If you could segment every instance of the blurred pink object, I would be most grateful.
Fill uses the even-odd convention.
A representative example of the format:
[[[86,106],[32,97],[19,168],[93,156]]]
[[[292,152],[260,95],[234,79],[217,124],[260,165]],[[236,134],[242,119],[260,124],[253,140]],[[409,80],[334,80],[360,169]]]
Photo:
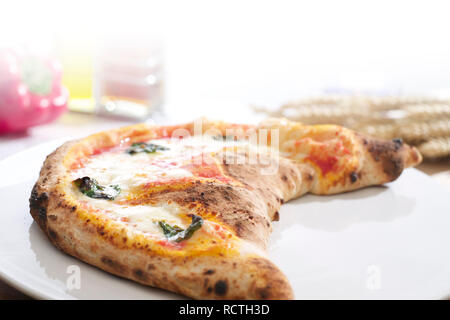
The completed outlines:
[[[36,55],[21,49],[0,49],[0,134],[24,130],[30,127],[50,122],[59,117],[66,109],[68,98],[68,90],[62,86],[62,71],[61,64],[55,59],[49,56]]]

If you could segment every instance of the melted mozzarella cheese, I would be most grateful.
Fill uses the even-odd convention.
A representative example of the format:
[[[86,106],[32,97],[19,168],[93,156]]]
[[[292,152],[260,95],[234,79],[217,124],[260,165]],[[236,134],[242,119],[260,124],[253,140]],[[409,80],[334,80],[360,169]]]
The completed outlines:
[[[127,206],[129,205],[119,205],[108,200],[87,198],[85,201],[90,205],[96,208],[101,209],[104,214],[117,221],[120,221],[130,226],[133,230],[148,233],[164,236],[162,230],[157,223],[160,221],[164,221],[173,226],[177,225],[182,228],[186,227],[181,217],[182,210],[179,206],[163,204],[157,206],[145,205]]]
[[[75,179],[86,176],[97,180],[100,185],[119,185],[122,191],[121,196],[125,194],[132,188],[150,182],[178,179],[192,176],[191,172],[181,167],[183,163],[203,153],[209,153],[221,150],[229,145],[240,144],[240,142],[231,141],[231,142],[213,139],[209,136],[193,137],[182,139],[160,139],[147,142],[165,146],[168,150],[161,151],[149,154],[145,153],[140,153],[131,155],[127,153],[122,149],[103,153],[91,157],[83,167],[73,173],[73,178]]]
[[[216,140],[209,136],[195,136],[190,138],[180,139],[160,139],[147,142],[165,146],[167,150],[150,153],[140,153],[131,155],[125,152],[125,148],[118,148],[91,156],[86,162],[83,167],[73,172],[72,176],[74,180],[81,177],[87,176],[96,180],[102,186],[117,185],[122,189],[116,200],[124,200],[132,188],[151,182],[160,182],[194,176],[191,172],[182,168],[183,163],[203,153],[219,152],[232,146],[249,147],[249,144],[242,141],[229,141],[220,139]],[[173,226],[176,225],[182,228],[187,227],[182,218],[186,213],[183,209],[173,204],[161,204],[156,206],[148,205],[122,205],[110,200],[94,199],[82,194],[74,187],[74,192],[93,208],[100,209],[102,213],[117,221],[121,221],[129,226],[135,231],[157,235],[164,237],[162,230],[158,224],[159,221],[164,221]],[[208,224],[204,224],[206,229]]]
[[[111,152],[98,155],[90,159],[84,167],[75,172],[74,179],[86,176],[97,180],[100,185],[119,185],[121,189],[121,196],[125,195],[131,188],[139,186],[152,181],[162,181],[171,179],[175,179],[192,176],[192,173],[187,170],[177,167],[177,165],[170,165],[152,164],[152,158],[158,155],[149,154],[142,154],[130,155],[124,152],[116,153]]]

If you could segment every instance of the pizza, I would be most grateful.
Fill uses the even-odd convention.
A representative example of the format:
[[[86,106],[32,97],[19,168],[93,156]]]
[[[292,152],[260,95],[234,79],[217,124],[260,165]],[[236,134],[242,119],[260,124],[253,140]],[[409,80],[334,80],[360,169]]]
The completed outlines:
[[[65,143],[46,158],[30,197],[31,215],[53,244],[65,253],[115,275],[197,299],[293,299],[294,295],[288,279],[268,257],[266,250],[274,221],[280,220],[279,211],[282,204],[307,193],[323,195],[340,193],[395,180],[405,168],[421,163],[421,153],[397,139],[386,141],[370,138],[336,125],[319,125],[309,126],[283,119],[268,119],[257,125],[243,125],[201,119],[192,123],[170,126],[139,124],[95,134],[82,139]]]

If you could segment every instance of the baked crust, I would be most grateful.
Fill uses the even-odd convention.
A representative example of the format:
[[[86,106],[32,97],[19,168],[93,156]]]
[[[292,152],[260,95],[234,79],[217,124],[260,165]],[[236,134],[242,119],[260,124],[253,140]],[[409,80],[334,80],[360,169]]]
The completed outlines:
[[[309,192],[317,194],[333,194],[396,180],[404,168],[418,164],[422,160],[418,150],[399,141],[382,141],[362,136],[350,130],[333,125],[319,126],[307,126],[282,119],[270,119],[257,126],[229,124],[222,122],[203,120],[202,131],[215,130],[224,135],[231,129],[240,131],[267,130],[269,140],[275,140],[274,133],[279,135],[280,155],[277,159],[278,170],[271,174],[259,175],[262,164],[242,165],[240,161],[221,162],[221,167],[225,175],[237,182],[232,184],[215,181],[197,181],[176,187],[150,192],[139,198],[139,202],[148,204],[171,201],[182,207],[190,208],[194,203],[199,214],[213,219],[226,227],[232,233],[231,246],[218,245],[205,250],[171,250],[138,233],[132,232],[122,225],[98,215],[82,206],[74,194],[70,172],[79,160],[94,154],[98,150],[112,147],[127,139],[130,143],[171,136],[178,128],[194,133],[194,123],[175,126],[152,126],[141,124],[95,134],[83,139],[66,143],[49,155],[44,163],[30,198],[30,213],[54,245],[63,251],[81,260],[113,274],[147,285],[157,287],[198,299],[294,299],[292,288],[283,273],[266,256],[265,251],[272,227],[271,222],[279,219],[278,209],[285,202]],[[246,159],[249,155],[245,153],[237,153],[232,157]],[[223,161],[223,155],[218,154],[216,159]]]

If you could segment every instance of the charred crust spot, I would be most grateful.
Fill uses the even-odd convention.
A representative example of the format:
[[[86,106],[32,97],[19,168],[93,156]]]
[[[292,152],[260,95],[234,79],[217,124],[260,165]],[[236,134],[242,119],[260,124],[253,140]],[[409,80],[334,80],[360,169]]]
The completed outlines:
[[[207,290],[208,293],[211,293],[213,289],[211,288],[213,287],[208,287]]]
[[[288,179],[286,175],[282,175],[281,178],[284,182],[287,182]]]
[[[48,234],[51,239],[55,241],[58,239],[58,235],[57,234],[53,229],[49,228],[48,230]]]
[[[216,282],[214,286],[214,290],[215,294],[219,296],[223,296],[226,295],[228,288],[227,282],[223,280],[220,280]]]
[[[210,269],[208,270],[207,270],[202,274],[207,275],[211,275],[215,273],[215,270]]]
[[[368,147],[368,150],[371,154],[373,158],[376,162],[380,162],[382,170],[386,175],[389,181],[393,181],[400,175],[404,168],[403,160],[401,156],[398,152],[402,145],[398,142],[390,141],[370,140]]]
[[[234,225],[234,230],[235,228],[236,233],[238,236],[242,236],[244,228],[243,227],[241,221],[237,220]]]
[[[48,194],[45,192],[41,192],[43,193],[39,194],[37,189],[37,185],[36,184],[33,188],[29,201],[30,210],[32,215],[37,219],[41,226],[44,227],[46,226],[47,218],[47,209],[46,209],[48,202]]]
[[[133,271],[133,275],[134,275],[136,279],[143,281],[147,280],[147,277],[143,270],[139,269],[134,269]]]
[[[306,176],[306,179],[311,182],[313,179],[313,175],[310,173],[309,172]]]
[[[48,215],[48,219],[54,222],[57,220],[57,216],[53,215]]]
[[[279,221],[280,217],[279,218],[279,213],[277,210],[274,214],[273,219],[273,221]]]
[[[123,265],[116,261],[108,257],[105,256],[101,258],[102,263],[104,264],[115,271],[119,273],[123,273],[125,269],[125,268]]]
[[[98,234],[102,236],[103,236],[105,235],[104,226],[98,226],[97,229]]]
[[[256,289],[256,293],[259,297],[261,299],[269,299],[270,297],[271,286],[269,285],[265,286],[267,287],[261,288]]]
[[[78,207],[74,206],[71,208],[72,212],[76,210],[77,208]]]
[[[46,223],[47,219],[47,211],[45,207],[39,207],[38,212],[38,218],[44,223]]]
[[[44,202],[44,199],[41,194],[41,196],[39,196],[36,190],[33,190],[33,192],[30,199],[30,208],[33,209],[39,210],[43,203],[41,202]],[[45,193],[42,195],[46,195]]]
[[[358,174],[355,172],[351,172],[350,175],[350,179],[352,183],[355,183],[358,179]]]
[[[395,138],[391,140],[393,141],[391,142],[394,142],[396,150],[398,150],[403,144],[403,140],[400,138]]]
[[[391,159],[393,160],[386,166],[385,167],[385,173],[387,173],[390,177],[393,180],[397,178],[401,173],[402,172],[404,167],[402,159],[398,158]]]
[[[281,204],[285,203],[284,202],[283,198],[277,197],[276,196],[276,200]]]

